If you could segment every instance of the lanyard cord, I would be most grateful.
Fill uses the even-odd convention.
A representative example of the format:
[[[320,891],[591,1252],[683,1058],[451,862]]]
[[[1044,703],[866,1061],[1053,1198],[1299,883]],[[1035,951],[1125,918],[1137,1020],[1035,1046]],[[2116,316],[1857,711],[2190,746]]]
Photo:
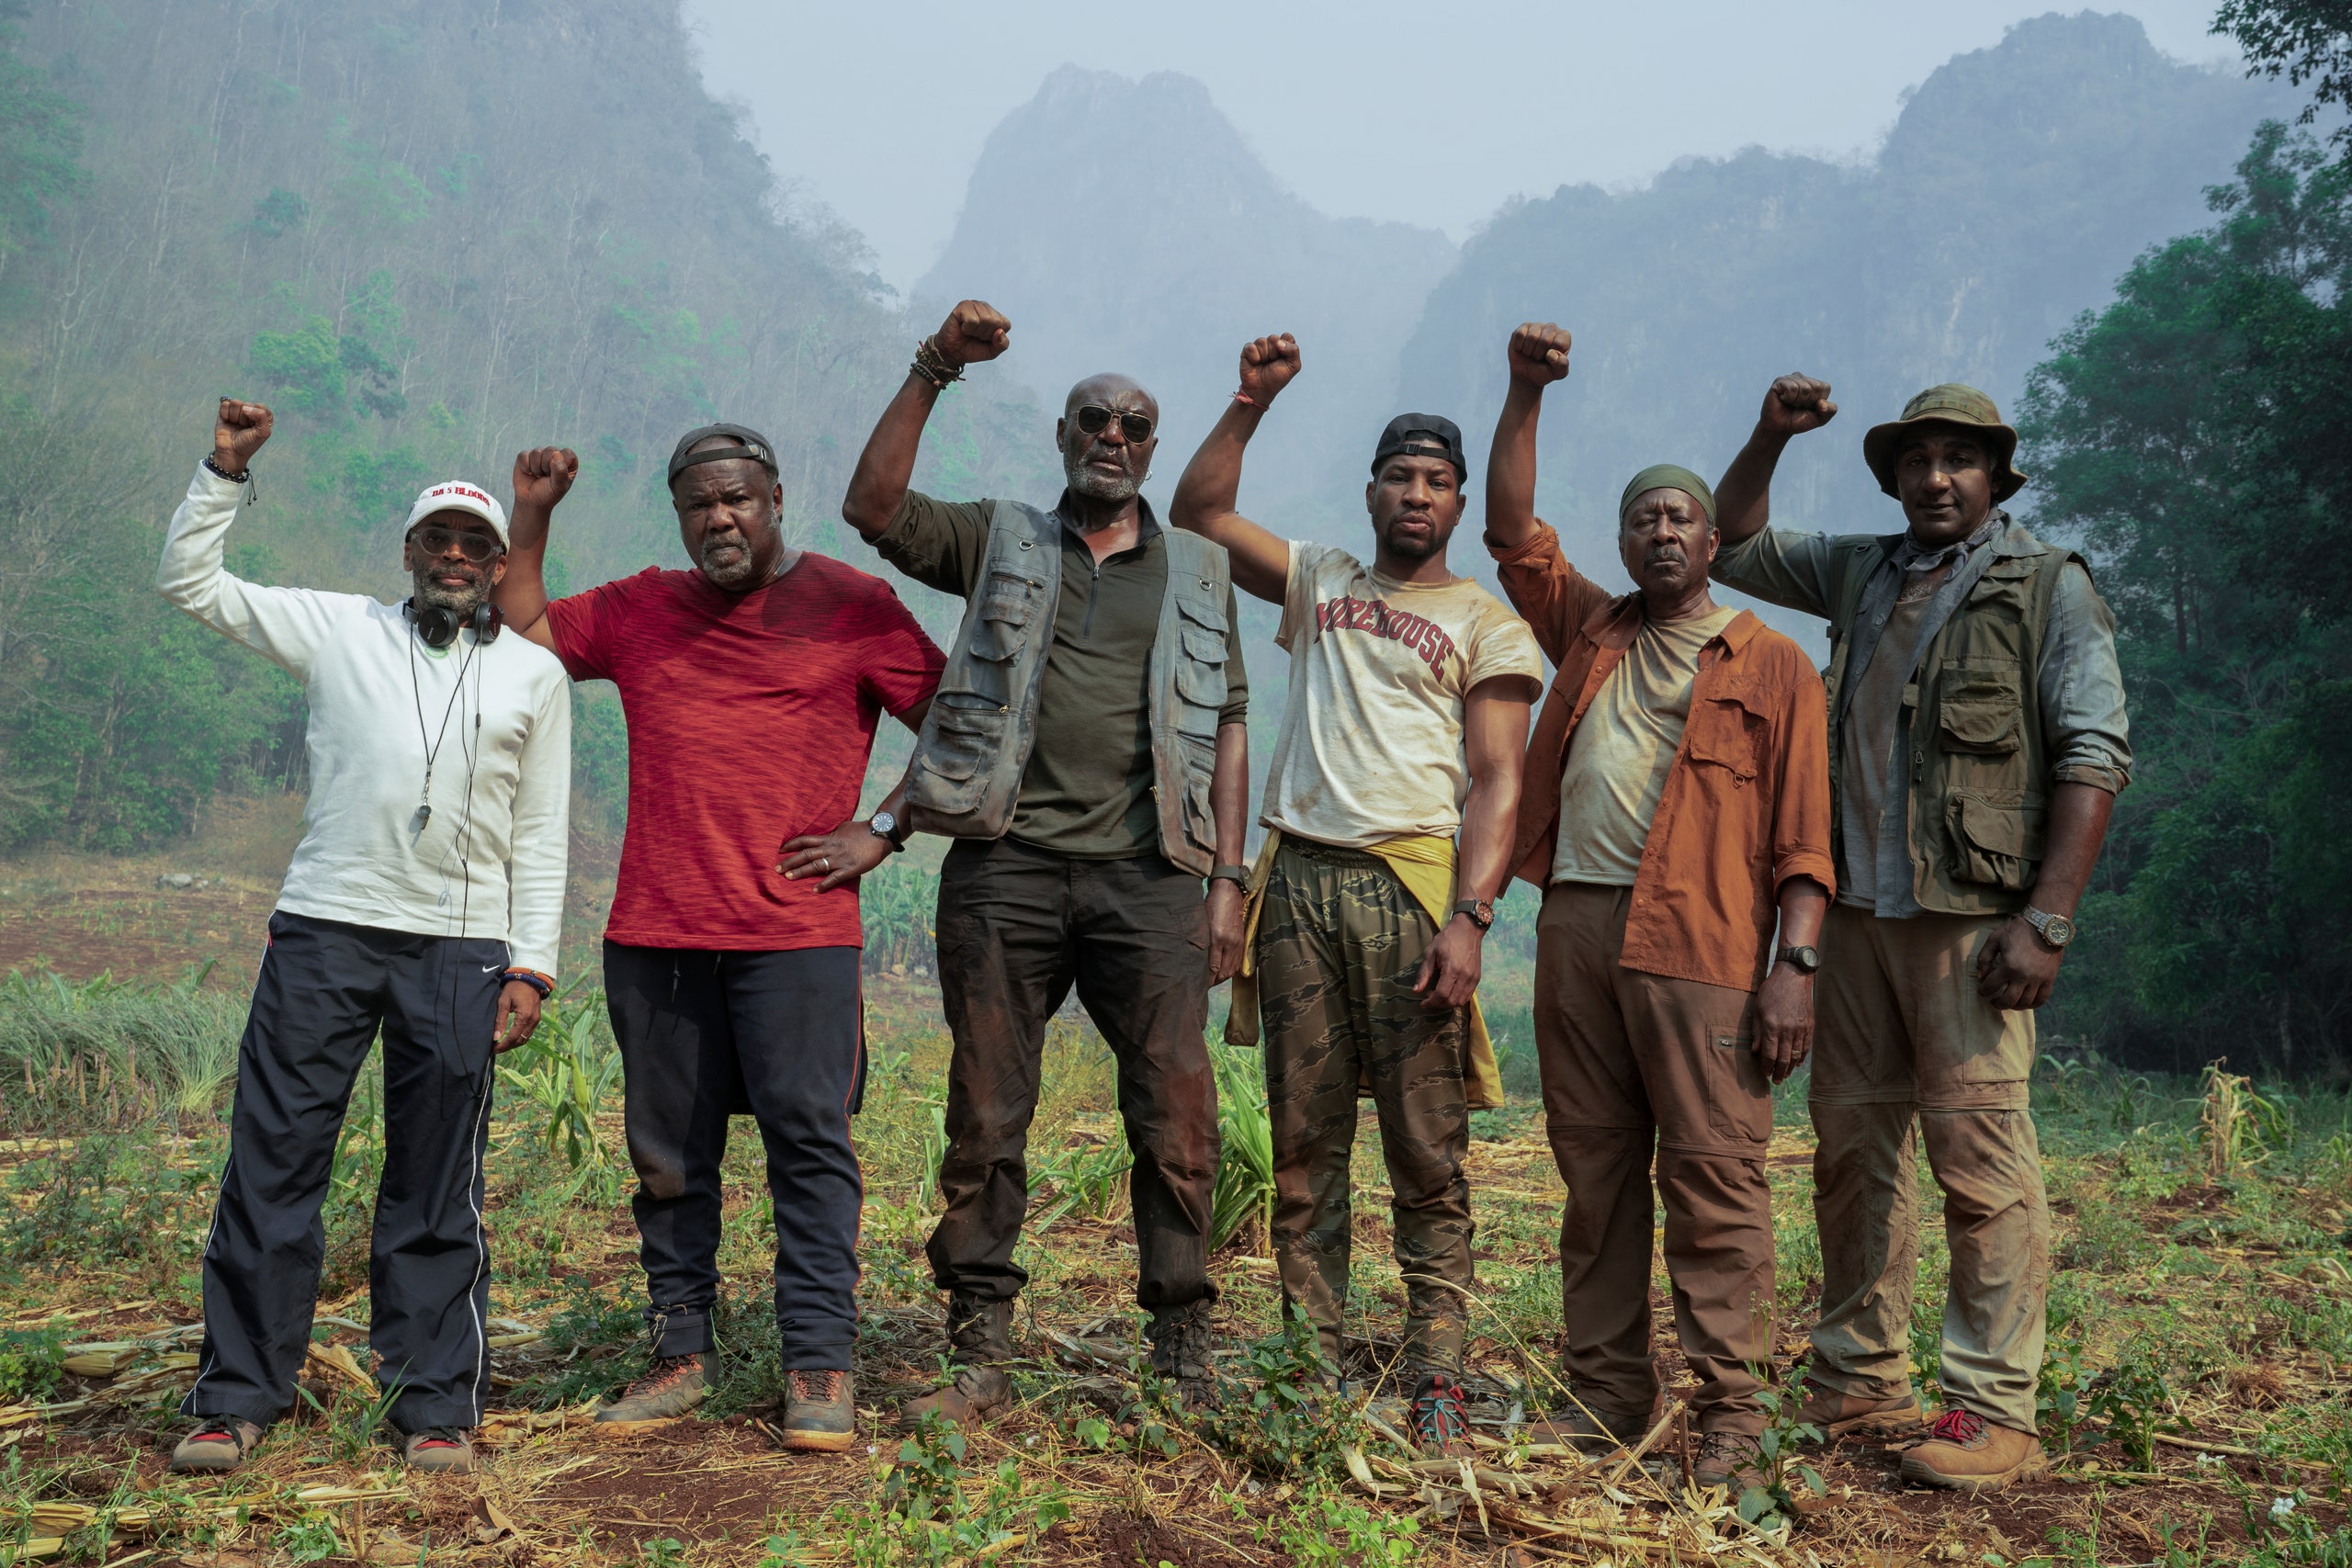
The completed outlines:
[[[420,832],[429,823],[433,811],[430,800],[430,790],[436,757],[446,739],[447,728],[455,706],[463,694],[464,678],[479,655],[479,644],[469,649],[460,666],[437,733],[427,739],[422,707],[421,688],[414,660],[417,633],[413,626],[406,650],[421,742],[425,751],[425,769],[420,806],[415,820]],[[470,807],[470,788],[468,804]]]

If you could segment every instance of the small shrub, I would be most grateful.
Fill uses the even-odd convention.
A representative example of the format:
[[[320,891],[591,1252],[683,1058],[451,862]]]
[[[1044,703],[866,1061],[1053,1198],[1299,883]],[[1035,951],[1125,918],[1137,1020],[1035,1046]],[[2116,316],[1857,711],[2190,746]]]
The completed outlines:
[[[17,1330],[0,1330],[0,1404],[44,1402],[63,1378],[65,1332],[61,1322],[42,1326]]]
[[[1253,1342],[1248,1349],[1249,1369],[1255,1385],[1244,1398],[1224,1389],[1202,1426],[1210,1440],[1262,1475],[1293,1477],[1327,1469],[1354,1438],[1354,1411],[1330,1389],[1315,1327],[1303,1312],[1290,1307],[1281,1334]]]
[[[1317,1485],[1299,1500],[1279,1530],[1279,1541],[1291,1562],[1313,1568],[1397,1568],[1419,1560],[1421,1549],[1419,1522],[1410,1517],[1394,1517],[1370,1510],[1326,1485]]]
[[[1769,1368],[1753,1365],[1748,1368],[1758,1382],[1758,1398],[1766,1412],[1766,1423],[1758,1438],[1758,1483],[1745,1488],[1736,1505],[1739,1517],[1760,1528],[1786,1529],[1798,1517],[1793,1485],[1800,1481],[1816,1495],[1826,1495],[1826,1483],[1817,1471],[1796,1461],[1799,1446],[1825,1441],[1821,1429],[1799,1418],[1803,1402],[1802,1388],[1772,1384]]]
[[[2094,1378],[2090,1391],[2089,1413],[2108,1419],[2108,1435],[2119,1441],[2133,1462],[2144,1468],[2153,1463],[2154,1434],[2165,1428],[2164,1423],[2170,1407],[2170,1393],[2160,1368],[2143,1356],[2134,1356]]]

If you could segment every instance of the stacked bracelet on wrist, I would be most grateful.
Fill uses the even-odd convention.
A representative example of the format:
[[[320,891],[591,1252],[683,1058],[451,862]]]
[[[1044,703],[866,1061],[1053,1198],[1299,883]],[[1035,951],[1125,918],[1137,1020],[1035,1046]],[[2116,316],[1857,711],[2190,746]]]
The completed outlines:
[[[937,389],[943,389],[948,385],[962,378],[963,366],[949,362],[936,348],[933,339],[927,338],[919,342],[910,368],[927,380]]]
[[[250,467],[233,473],[222,467],[212,455],[208,454],[202,460],[203,467],[227,481],[240,484],[248,482],[251,478]]]
[[[502,982],[522,982],[533,987],[543,999],[551,994],[554,985],[551,978],[535,970],[518,967],[506,969],[502,976]]]

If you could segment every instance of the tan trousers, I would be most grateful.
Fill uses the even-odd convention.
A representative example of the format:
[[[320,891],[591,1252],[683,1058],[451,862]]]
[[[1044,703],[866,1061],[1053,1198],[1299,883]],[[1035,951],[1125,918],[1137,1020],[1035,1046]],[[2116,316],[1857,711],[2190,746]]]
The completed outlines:
[[[1752,996],[1741,990],[1627,970],[1620,964],[1630,888],[1560,883],[1548,890],[1539,920],[1534,1022],[1550,1144],[1568,1192],[1561,1227],[1566,1369],[1577,1398],[1605,1416],[1649,1410],[1657,1393],[1648,1294],[1654,1237],[1651,1171],[1655,1149],[1657,1200],[1665,1209],[1665,1249],[1679,1342],[1699,1388],[1693,1409],[1701,1430],[1758,1434],[1764,1421],[1748,1366],[1769,1361],[1774,1289],[1774,1252],[1765,1156],[1772,1116],[1768,1084],[1753,1053]]]
[[[1822,1317],[1813,1335],[1812,1375],[1826,1387],[1867,1398],[1893,1397],[1910,1386],[1909,1337],[1920,1231],[1915,1174],[1920,1139],[1943,1195],[1951,1278],[1943,1316],[1940,1385],[1946,1401],[2018,1431],[2035,1430],[2035,1385],[2043,1350],[2051,1226],[2027,1085],[2036,1045],[2032,1013],[1996,1010],[1977,996],[1973,963],[2000,919],[1927,915],[1895,920],[1840,904],[1831,908],[1822,938],[1810,1110],[1816,1133],[1815,1207],[1824,1268]]]

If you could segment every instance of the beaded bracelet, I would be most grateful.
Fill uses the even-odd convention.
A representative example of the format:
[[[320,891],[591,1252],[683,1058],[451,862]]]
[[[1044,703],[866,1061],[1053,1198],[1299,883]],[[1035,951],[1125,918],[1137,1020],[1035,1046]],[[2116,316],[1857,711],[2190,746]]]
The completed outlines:
[[[949,363],[937,350],[933,340],[927,338],[919,342],[910,368],[927,380],[937,389],[943,389],[948,385],[962,378],[963,366]]]

